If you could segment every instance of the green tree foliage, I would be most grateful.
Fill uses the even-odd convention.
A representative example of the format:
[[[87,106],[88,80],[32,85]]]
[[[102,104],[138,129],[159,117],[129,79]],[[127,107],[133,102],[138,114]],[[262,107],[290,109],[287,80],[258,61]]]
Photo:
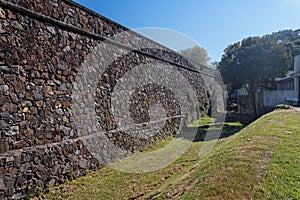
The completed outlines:
[[[300,29],[296,30],[285,30],[274,33],[271,36],[275,38],[276,39],[278,43],[280,43],[290,49],[292,53],[292,56],[295,57],[295,56],[300,54]],[[291,69],[292,71],[293,66],[292,64]]]
[[[257,116],[255,100],[255,94],[259,89],[263,88],[271,82],[277,77],[284,76],[292,64],[292,54],[290,49],[286,46],[279,42],[277,38],[272,35],[268,35],[261,37],[249,37],[239,42],[229,45],[224,51],[224,53],[218,67],[223,79],[224,83],[229,85],[231,89],[236,90],[243,87],[247,89],[249,96],[250,104],[252,111],[252,116],[255,117]]]
[[[195,46],[184,50],[180,50],[179,52],[180,54],[185,56],[196,62],[206,66],[209,66],[208,62],[212,59],[208,56],[208,55],[207,51],[203,48],[197,45]]]

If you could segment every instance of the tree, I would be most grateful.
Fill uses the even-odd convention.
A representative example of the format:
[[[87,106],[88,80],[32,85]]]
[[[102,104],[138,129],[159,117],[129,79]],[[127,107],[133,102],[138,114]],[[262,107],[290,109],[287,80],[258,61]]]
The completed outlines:
[[[184,50],[180,50],[179,52],[180,54],[185,56],[198,63],[202,64],[206,66],[209,66],[208,62],[212,59],[208,56],[208,55],[206,50],[203,48],[197,45],[195,46]]]
[[[272,37],[273,37],[278,41],[276,42],[280,43],[290,49],[292,53],[293,58],[294,57],[300,54],[300,29],[296,30],[285,30],[273,33],[272,32]],[[293,64],[291,67],[293,68]]]
[[[292,63],[292,56],[290,49],[278,42],[276,38],[271,35],[267,35],[262,37],[249,37],[239,42],[230,45],[225,49],[221,60],[218,66],[218,68],[223,78],[224,83],[229,85],[231,88],[236,90],[245,87],[248,93],[251,111],[254,118],[257,117],[255,98],[255,93],[260,89],[264,87],[277,77],[280,77],[285,75]]]

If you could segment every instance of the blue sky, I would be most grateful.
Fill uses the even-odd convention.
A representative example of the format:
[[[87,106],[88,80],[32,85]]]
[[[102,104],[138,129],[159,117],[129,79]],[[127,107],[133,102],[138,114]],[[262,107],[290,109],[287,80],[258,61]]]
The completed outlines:
[[[74,1],[98,13],[131,29],[150,27],[156,27],[171,30],[185,35],[207,50],[210,57],[212,57],[212,61],[220,61],[223,51],[228,45],[241,40],[249,36],[260,36],[281,30],[290,29],[300,29],[300,0],[110,0],[76,0]],[[176,40],[176,36],[166,37],[161,34],[160,38],[153,35],[153,39],[158,40],[170,47],[176,50],[186,48]],[[172,40],[175,46],[170,46],[163,41],[167,39]],[[192,44],[187,42],[185,46],[188,47]]]

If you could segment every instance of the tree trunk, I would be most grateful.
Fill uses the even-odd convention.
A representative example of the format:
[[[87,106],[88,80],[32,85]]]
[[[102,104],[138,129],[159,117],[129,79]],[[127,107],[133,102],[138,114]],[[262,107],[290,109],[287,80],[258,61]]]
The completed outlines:
[[[253,84],[249,84],[249,87],[246,87],[248,92],[250,105],[251,113],[251,115],[253,119],[257,118],[256,103],[255,94],[256,90]]]

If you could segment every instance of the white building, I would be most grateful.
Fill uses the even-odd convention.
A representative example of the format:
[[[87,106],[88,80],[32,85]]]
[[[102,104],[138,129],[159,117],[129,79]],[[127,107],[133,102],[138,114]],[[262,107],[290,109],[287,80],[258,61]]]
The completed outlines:
[[[300,81],[300,55],[299,55],[294,58],[294,69],[293,71],[289,71],[286,77],[282,78],[278,78],[276,79],[277,85],[277,90],[271,91],[264,91],[264,106],[274,106],[281,103],[297,105],[299,104],[299,97],[300,89],[299,85]]]
[[[256,103],[257,109],[256,107],[257,113],[262,114],[271,110],[275,108],[276,105],[281,104],[300,105],[300,75],[300,55],[294,56],[294,70],[288,72],[286,77],[280,78],[275,79],[277,83],[277,90],[266,90],[256,93]],[[250,114],[250,109],[247,90],[241,88],[238,92],[238,113]]]

